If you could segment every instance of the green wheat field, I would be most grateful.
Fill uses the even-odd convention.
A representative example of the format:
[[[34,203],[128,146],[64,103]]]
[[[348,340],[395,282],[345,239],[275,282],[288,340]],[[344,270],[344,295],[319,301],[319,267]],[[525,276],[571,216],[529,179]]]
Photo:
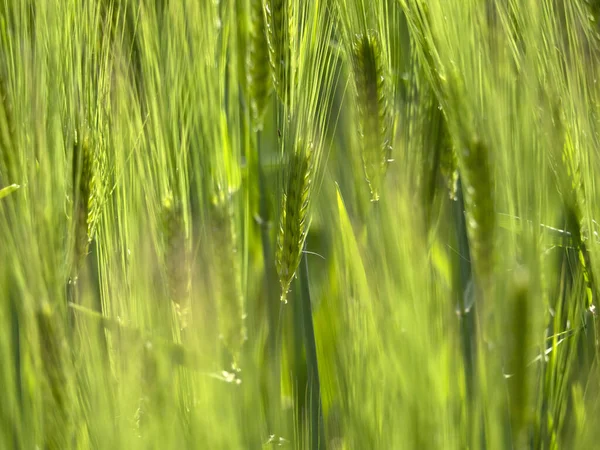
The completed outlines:
[[[600,291],[600,6],[599,0],[0,0],[0,449],[403,450],[600,449],[600,334],[597,308]]]

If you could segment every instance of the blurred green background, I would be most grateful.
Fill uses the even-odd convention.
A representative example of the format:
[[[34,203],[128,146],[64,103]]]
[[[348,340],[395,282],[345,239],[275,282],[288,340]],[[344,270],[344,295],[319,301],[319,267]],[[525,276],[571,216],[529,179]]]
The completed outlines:
[[[0,448],[13,449],[410,449],[598,449],[600,415],[597,314],[599,262],[600,86],[600,3],[589,0],[0,0]]]

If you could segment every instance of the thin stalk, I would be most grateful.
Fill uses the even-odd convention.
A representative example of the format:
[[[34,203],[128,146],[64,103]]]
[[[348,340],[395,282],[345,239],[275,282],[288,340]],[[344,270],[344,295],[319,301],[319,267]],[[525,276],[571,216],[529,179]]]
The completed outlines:
[[[326,448],[325,441],[324,424],[320,388],[320,383],[318,365],[316,342],[312,317],[312,309],[309,284],[308,264],[307,255],[304,254],[300,265],[299,280],[300,278],[302,314],[305,344],[305,348],[308,378],[309,406],[311,449],[316,450],[323,450]]]
[[[272,413],[267,413],[269,430],[273,433],[277,423],[277,407],[281,391],[280,384],[280,341],[279,337],[280,311],[280,303],[277,291],[273,288],[279,285],[276,276],[275,263],[270,239],[270,217],[266,189],[266,179],[261,158],[262,149],[261,142],[262,131],[258,130],[256,134],[257,150],[257,166],[259,190],[259,217],[258,222],[260,227],[265,275],[265,284],[269,329],[264,354],[266,365],[268,372],[263,382],[266,384],[265,391],[267,398],[268,409],[275,407]]]
[[[277,344],[276,334],[278,319],[278,295],[276,288],[278,285],[275,268],[275,263],[271,246],[269,230],[270,228],[270,217],[266,191],[266,179],[261,160],[261,137],[262,131],[257,131],[257,156],[258,154],[257,166],[259,186],[259,217],[258,221],[260,226],[265,275],[269,321],[269,340],[268,344],[271,357],[275,355]]]
[[[464,211],[464,202],[462,190],[462,182],[459,177],[457,191],[457,200],[453,202],[454,206],[453,216],[454,216],[458,244],[460,277],[459,304],[460,329],[461,333],[465,369],[466,389],[469,401],[473,400],[475,360],[475,340],[474,336],[475,328],[474,315],[475,303],[468,305],[465,297],[468,284],[473,281],[469,246]]]
[[[14,434],[13,439],[14,448],[21,448],[19,441],[21,431],[23,422],[23,411],[22,407],[23,401],[21,375],[21,347],[20,332],[19,315],[15,298],[11,294],[10,298],[12,331],[12,344],[15,383],[16,387],[19,412],[18,424],[13,430]]]
[[[305,322],[303,302],[303,289],[301,281],[298,276],[295,280],[294,294],[291,308],[288,314],[291,314],[290,319],[290,327],[292,332],[293,376],[293,384],[294,406],[296,412],[297,426],[297,430],[303,430],[307,414],[306,405],[307,407],[308,383],[308,370],[305,352]]]
[[[465,384],[467,395],[467,411],[468,417],[467,421],[470,425],[470,434],[467,441],[473,443],[479,448],[486,449],[485,426],[480,422],[483,418],[476,408],[476,398],[477,348],[477,330],[476,313],[477,301],[480,297],[476,280],[473,275],[473,267],[471,261],[471,253],[467,231],[465,206],[461,176],[457,181],[457,198],[454,202],[454,216],[458,245],[460,278],[459,313],[461,340],[463,352],[465,379]],[[473,296],[468,302],[467,295]],[[471,289],[467,290],[470,282]]]

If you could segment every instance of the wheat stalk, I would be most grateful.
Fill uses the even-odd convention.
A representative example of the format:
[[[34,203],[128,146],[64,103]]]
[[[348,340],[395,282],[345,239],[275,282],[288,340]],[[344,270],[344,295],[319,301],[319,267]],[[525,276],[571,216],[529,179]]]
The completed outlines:
[[[35,315],[37,325],[42,368],[45,373],[49,391],[49,396],[45,398],[46,406],[52,410],[52,414],[44,415],[47,438],[52,440],[53,448],[66,448],[70,443],[71,420],[74,414],[73,407],[73,395],[68,374],[66,370],[66,363],[68,359],[68,348],[64,331],[59,325],[59,317],[45,301]]]

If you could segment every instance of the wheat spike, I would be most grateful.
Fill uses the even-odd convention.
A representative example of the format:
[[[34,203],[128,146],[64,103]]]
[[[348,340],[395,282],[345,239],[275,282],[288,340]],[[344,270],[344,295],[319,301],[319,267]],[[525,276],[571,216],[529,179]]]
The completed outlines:
[[[90,243],[93,239],[101,211],[103,175],[103,158],[100,148],[96,147],[96,152],[92,147],[90,137],[77,135],[74,142],[72,170],[74,207],[75,237],[74,264],[75,277],[88,252]]]
[[[488,285],[493,271],[494,263],[494,240],[495,218],[490,167],[488,149],[484,143],[478,138],[472,138],[459,154],[459,160],[462,178],[467,225],[471,254],[475,270],[484,289]]]
[[[188,327],[190,314],[189,293],[190,288],[189,261],[186,242],[186,236],[181,202],[175,199],[172,194],[168,194],[163,200],[162,209],[162,227],[166,252],[165,257],[165,261],[167,273],[167,285],[170,298],[176,308],[179,319],[179,325],[182,330]]]
[[[3,76],[0,80],[0,150],[0,177],[6,176],[6,179],[0,178],[0,186],[16,179],[16,163],[15,158],[18,153],[15,150],[16,131],[14,125],[12,106],[8,92],[8,86]]]
[[[237,360],[242,346],[246,338],[244,299],[242,287],[241,271],[238,247],[238,240],[233,199],[220,190],[213,200],[212,209],[212,235],[213,253],[215,257],[214,269],[216,273],[219,324],[221,337],[224,345],[231,355],[233,366],[237,365]]]
[[[290,55],[294,39],[293,12],[293,3],[289,0],[264,0],[264,10],[267,34],[267,39],[273,82],[275,89],[282,101],[286,101],[289,97],[291,88],[290,79],[291,72]]]
[[[458,163],[456,153],[454,149],[450,143],[447,143],[442,150],[441,155],[441,171],[446,183],[450,199],[457,201],[458,171]]]
[[[288,176],[284,194],[277,240],[276,264],[282,291],[281,300],[285,301],[292,280],[300,262],[303,248],[309,227],[309,206],[313,181],[313,175],[314,164],[313,157],[314,152],[312,146],[304,148],[301,143],[290,157]]]
[[[381,50],[377,33],[370,32],[356,36],[351,52],[351,57],[356,98],[363,165],[366,179],[370,188],[372,201],[378,201],[381,193],[383,179],[391,156],[390,132],[391,128],[391,120],[388,109],[388,98],[389,94],[387,86],[388,81],[385,75]]]
[[[253,124],[256,129],[262,129],[262,118],[271,93],[270,70],[269,48],[267,40],[265,17],[261,0],[251,0],[250,22],[250,32],[247,58],[248,78]]]

